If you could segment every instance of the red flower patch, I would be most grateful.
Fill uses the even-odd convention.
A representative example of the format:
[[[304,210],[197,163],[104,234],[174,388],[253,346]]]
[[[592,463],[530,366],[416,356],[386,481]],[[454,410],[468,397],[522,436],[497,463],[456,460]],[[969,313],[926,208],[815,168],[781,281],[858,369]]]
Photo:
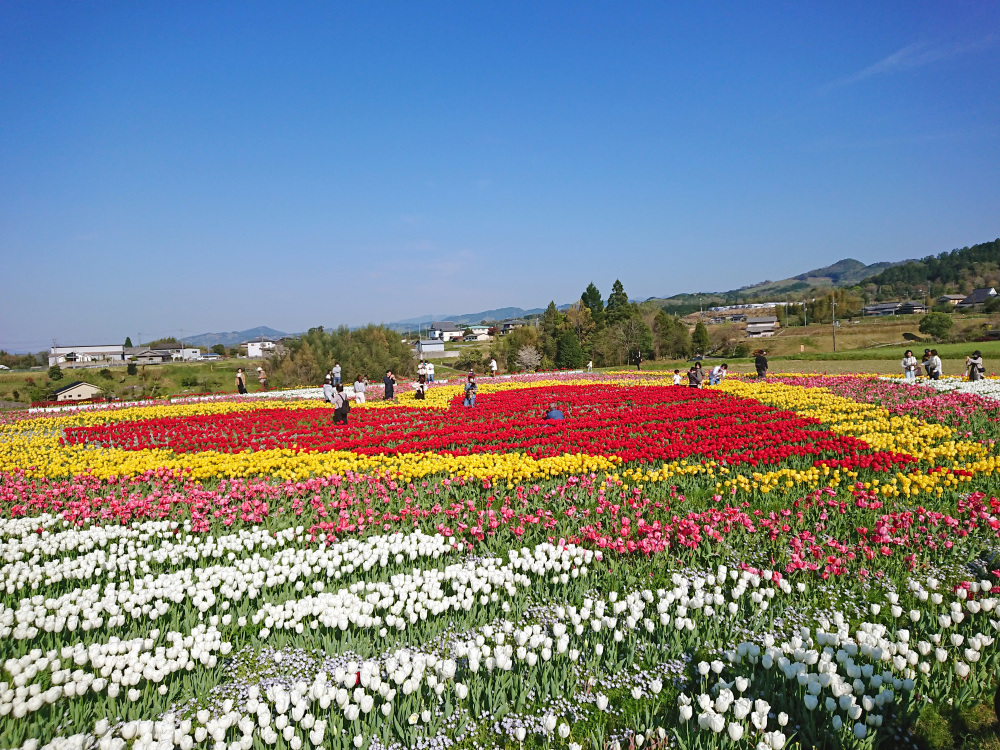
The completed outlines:
[[[134,450],[165,448],[180,453],[210,450],[226,453],[284,448],[305,452],[348,451],[366,455],[430,452],[456,456],[485,453],[521,453],[536,458],[573,454],[618,456],[627,462],[645,463],[688,459],[752,465],[772,465],[792,457],[833,461],[842,466],[862,464],[885,469],[913,458],[873,453],[865,442],[852,437],[833,435],[815,420],[717,391],[668,386],[612,387],[603,385],[565,386],[560,385],[481,394],[474,408],[464,408],[458,395],[447,410],[405,408],[352,410],[350,426],[333,425],[329,408],[294,410],[266,408],[245,412],[147,420],[67,429],[64,442]],[[542,419],[549,403],[557,403],[567,417],[559,422]]]

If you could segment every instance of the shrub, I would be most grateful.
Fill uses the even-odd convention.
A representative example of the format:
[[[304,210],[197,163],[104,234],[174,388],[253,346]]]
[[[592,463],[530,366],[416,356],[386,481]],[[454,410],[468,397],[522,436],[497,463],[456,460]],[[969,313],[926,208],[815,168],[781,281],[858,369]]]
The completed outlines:
[[[196,375],[192,374],[187,374],[182,376],[180,380],[180,385],[183,387],[193,387],[198,385],[198,379]]]
[[[920,332],[931,336],[936,340],[942,340],[947,336],[954,324],[952,319],[948,314],[937,312],[931,312],[923,317],[920,322],[919,327]]]
[[[133,362],[127,365],[127,371],[126,369],[128,375],[133,376],[137,375],[138,371],[137,365]]]
[[[100,370],[99,375],[103,378],[109,380],[113,377],[111,370],[108,368],[104,368]]]
[[[57,365],[52,365],[48,370],[48,376],[51,380],[56,381],[60,380],[63,376],[61,368]]]

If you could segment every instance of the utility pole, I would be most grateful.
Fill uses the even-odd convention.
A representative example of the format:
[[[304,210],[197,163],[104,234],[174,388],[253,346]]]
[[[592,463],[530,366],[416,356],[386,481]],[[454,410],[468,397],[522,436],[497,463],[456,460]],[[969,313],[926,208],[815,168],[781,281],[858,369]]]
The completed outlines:
[[[837,322],[836,319],[835,310],[837,303],[834,301],[831,302],[832,311],[832,315],[833,321],[832,320],[833,336],[833,352],[837,352],[836,333]]]

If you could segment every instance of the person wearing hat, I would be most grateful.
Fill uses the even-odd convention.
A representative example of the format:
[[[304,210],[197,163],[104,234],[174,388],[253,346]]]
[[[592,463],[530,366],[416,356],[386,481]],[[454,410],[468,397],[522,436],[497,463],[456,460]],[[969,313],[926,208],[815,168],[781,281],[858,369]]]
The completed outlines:
[[[268,391],[268,383],[266,374],[262,367],[257,367],[258,380],[262,391]]]
[[[984,369],[981,352],[977,349],[971,356],[966,358],[967,375],[970,381],[977,381],[983,378]]]

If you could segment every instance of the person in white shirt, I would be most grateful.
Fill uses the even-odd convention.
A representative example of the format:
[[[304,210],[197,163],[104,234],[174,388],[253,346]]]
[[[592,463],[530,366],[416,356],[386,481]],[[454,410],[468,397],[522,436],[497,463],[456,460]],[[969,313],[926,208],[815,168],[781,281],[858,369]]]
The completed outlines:
[[[679,370],[675,369],[674,373],[672,377],[673,385],[681,385],[682,377]]]
[[[333,376],[333,384],[335,387],[342,384],[341,377],[342,373],[342,369],[339,362],[335,362],[335,364],[331,371]]]
[[[727,364],[721,364],[714,367],[710,373],[709,380],[710,380],[709,385],[716,385],[720,383],[727,373],[728,368]]]
[[[491,358],[489,365],[491,373],[491,376],[495,378],[497,374],[498,366],[495,358]]]
[[[587,365],[587,372],[592,374],[593,370],[593,362],[594,361],[590,360]]]
[[[358,374],[353,385],[356,403],[360,405],[364,404],[365,402],[367,383],[361,374]]]
[[[418,363],[417,374],[418,376],[423,375],[427,374],[426,366],[427,367],[426,363],[422,360]]]
[[[425,371],[427,378],[427,382],[434,382],[434,366],[432,362],[427,362],[425,366]]]
[[[931,378],[935,380],[939,380],[942,374],[942,362],[936,349],[931,349]]]
[[[910,383],[915,382],[916,376],[916,369],[918,365],[918,361],[913,354],[912,350],[907,350],[902,358],[901,365],[906,381]]]

